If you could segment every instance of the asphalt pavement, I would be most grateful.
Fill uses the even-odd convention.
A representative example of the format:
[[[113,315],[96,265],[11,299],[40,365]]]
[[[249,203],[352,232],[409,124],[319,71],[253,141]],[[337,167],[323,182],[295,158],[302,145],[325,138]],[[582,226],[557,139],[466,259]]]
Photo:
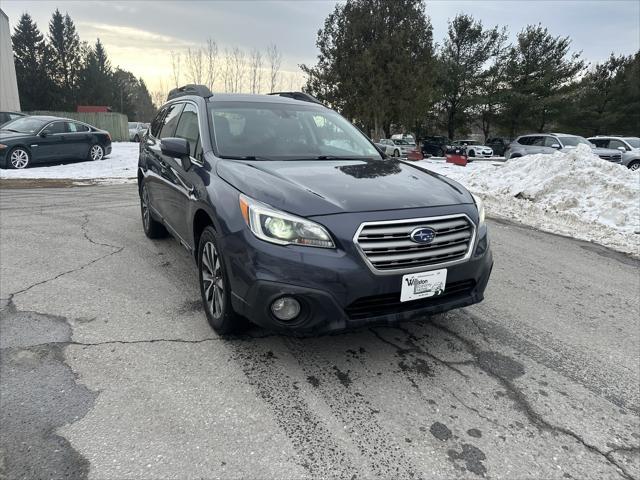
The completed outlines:
[[[237,478],[347,478],[640,479],[640,262],[598,246],[544,233],[510,223],[489,221],[496,265],[483,304],[395,327],[378,327],[313,338],[286,337],[256,328],[241,336],[223,340],[210,329],[201,310],[195,265],[188,253],[172,239],[152,241],[143,235],[135,184],[93,187],[0,189],[0,478],[182,479]]]

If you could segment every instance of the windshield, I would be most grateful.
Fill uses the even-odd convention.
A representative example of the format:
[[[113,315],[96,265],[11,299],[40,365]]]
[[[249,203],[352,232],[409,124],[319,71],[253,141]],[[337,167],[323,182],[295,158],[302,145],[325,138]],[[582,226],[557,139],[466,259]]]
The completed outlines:
[[[277,160],[298,159],[382,158],[377,149],[352,124],[331,110],[311,105],[301,105],[280,103],[246,102],[214,102],[210,108],[214,126],[214,134],[219,156],[228,158]]]
[[[625,141],[633,148],[640,148],[640,138],[624,138]]]
[[[2,130],[7,130],[22,133],[35,133],[39,131],[42,127],[51,120],[44,120],[32,117],[21,117],[2,126]]]
[[[397,145],[410,145],[408,144],[410,143],[405,140],[401,140],[397,139],[392,141]]]
[[[580,144],[589,145],[587,146],[593,147],[593,145],[583,137],[575,136],[569,137],[558,137],[564,147],[576,147]]]

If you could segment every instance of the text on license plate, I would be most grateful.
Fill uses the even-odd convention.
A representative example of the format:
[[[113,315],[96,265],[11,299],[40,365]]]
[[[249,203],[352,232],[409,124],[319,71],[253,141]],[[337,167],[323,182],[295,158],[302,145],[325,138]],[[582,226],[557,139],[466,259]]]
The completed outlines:
[[[441,269],[430,271],[404,275],[402,278],[401,295],[400,300],[402,302],[408,301],[440,295],[444,292],[446,283],[447,269]]]

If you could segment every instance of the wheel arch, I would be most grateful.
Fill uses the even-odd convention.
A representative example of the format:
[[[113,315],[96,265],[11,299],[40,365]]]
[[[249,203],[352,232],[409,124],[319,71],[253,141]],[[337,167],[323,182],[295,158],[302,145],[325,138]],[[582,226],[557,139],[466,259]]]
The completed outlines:
[[[194,257],[197,261],[197,252],[200,239],[202,233],[207,226],[211,226],[216,231],[216,227],[212,217],[204,208],[198,207],[194,214],[192,223],[193,243],[193,251]]]

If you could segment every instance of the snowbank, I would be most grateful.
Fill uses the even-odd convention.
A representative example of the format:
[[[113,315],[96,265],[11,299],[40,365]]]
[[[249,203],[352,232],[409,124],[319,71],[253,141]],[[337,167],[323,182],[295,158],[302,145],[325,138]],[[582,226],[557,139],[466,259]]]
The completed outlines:
[[[0,169],[0,179],[64,179],[95,180],[100,183],[123,183],[136,178],[139,147],[138,143],[128,142],[113,142],[112,147],[112,153],[100,161],[73,161],[63,164],[52,164],[45,166],[35,166],[20,170]]]
[[[547,231],[598,243],[640,257],[640,171],[633,172],[622,166],[605,161],[594,155],[589,147],[582,145],[566,153],[557,152],[550,155],[531,155],[501,163],[475,162],[465,167],[426,160],[418,162],[419,166],[442,174],[458,181],[483,198],[489,215],[511,219]]]

